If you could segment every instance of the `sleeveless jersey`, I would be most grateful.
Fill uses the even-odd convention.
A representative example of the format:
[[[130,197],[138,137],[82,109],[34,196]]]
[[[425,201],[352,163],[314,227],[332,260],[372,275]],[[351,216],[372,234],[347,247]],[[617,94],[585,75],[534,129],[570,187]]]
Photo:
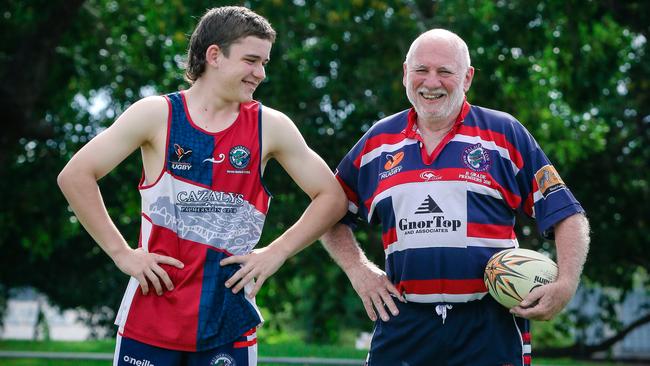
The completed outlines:
[[[146,251],[176,258],[185,264],[183,269],[162,264],[174,284],[174,289],[158,296],[152,288],[147,296],[143,295],[137,281],[131,278],[116,318],[122,336],[163,348],[187,351],[202,351],[231,342],[263,321],[253,301],[246,298],[241,290],[236,296],[223,283],[239,269],[240,265],[219,266],[220,260],[231,255],[243,255],[249,253],[259,240],[270,200],[261,178],[261,105],[255,101],[241,104],[238,117],[233,124],[223,131],[212,133],[203,130],[194,123],[189,115],[184,93],[166,94],[169,110],[166,154],[164,169],[153,183],[145,186],[143,177],[139,187],[142,199],[142,221],[139,245]]]
[[[430,155],[426,152],[416,125],[416,112],[412,109],[387,117],[374,125],[343,159],[337,169],[336,175],[349,200],[348,225],[355,216],[364,220],[381,223],[387,275],[409,301],[428,303],[457,303],[481,299],[487,292],[483,279],[484,269],[488,259],[497,251],[519,246],[514,231],[516,211],[521,211],[536,219],[539,230],[546,236],[552,235],[553,224],[583,210],[531,135],[516,119],[505,113],[470,105],[465,101],[461,112],[451,130]]]

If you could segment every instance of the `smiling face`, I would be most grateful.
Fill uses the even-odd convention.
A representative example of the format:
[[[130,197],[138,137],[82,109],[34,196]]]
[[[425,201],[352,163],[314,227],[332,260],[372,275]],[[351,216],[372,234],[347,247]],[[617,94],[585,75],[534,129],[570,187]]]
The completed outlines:
[[[406,89],[407,97],[417,112],[419,121],[434,123],[445,123],[453,121],[459,113],[463,103],[465,93],[470,87],[474,71],[473,67],[469,66],[469,57],[462,41],[452,33],[431,31],[422,35],[416,39],[410,49],[403,67],[404,71],[403,83]]]
[[[217,54],[214,63],[215,76],[218,93],[226,100],[241,103],[253,100],[253,94],[257,87],[266,78],[265,67],[268,62],[272,45],[271,41],[252,36],[248,36],[231,45],[228,50],[227,55],[219,50],[217,46],[210,47],[216,47]]]

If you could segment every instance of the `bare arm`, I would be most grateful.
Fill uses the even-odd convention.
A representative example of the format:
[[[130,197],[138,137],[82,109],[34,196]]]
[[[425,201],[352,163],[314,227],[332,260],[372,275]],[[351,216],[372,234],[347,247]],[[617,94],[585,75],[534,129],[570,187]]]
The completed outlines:
[[[123,272],[137,278],[145,295],[148,291],[147,277],[152,283],[158,294],[163,293],[159,278],[164,281],[168,289],[172,290],[173,286],[165,271],[156,263],[165,263],[182,268],[182,264],[176,259],[131,249],[109,216],[101,195],[97,181],[107,174],[136,149],[155,140],[162,120],[166,122],[167,110],[166,102],[160,98],[148,98],[135,104],[122,114],[113,125],[95,137],[78,152],[73,157],[59,174],[57,181],[60,188],[80,222],[98,244],[111,258]]]
[[[589,224],[584,214],[575,214],[559,222],[555,227],[555,239],[559,272],[557,281],[547,285],[539,287],[531,292],[522,302],[519,306],[514,307],[511,312],[522,317],[538,320],[549,320],[559,313],[569,302],[577,289],[582,271],[587,255],[589,247]]]
[[[392,315],[397,316],[399,312],[392,298],[394,296],[404,303],[405,300],[388,278],[386,273],[369,260],[356,241],[351,229],[347,225],[337,224],[320,238],[323,245],[333,259],[343,270],[350,280],[355,290],[359,296],[370,319],[376,322],[378,313],[380,318],[384,321],[389,321],[389,316],[385,308],[387,307]]]
[[[244,256],[232,256],[221,261],[222,265],[241,263],[243,267],[226,282],[226,286],[237,292],[254,279],[256,279],[255,285],[248,296],[253,297],[259,290],[264,281],[282,265],[285,260],[313,242],[345,214],[347,203],[344,193],[326,163],[313,151],[309,148],[293,123],[279,112],[268,109],[263,121],[263,155],[265,159],[271,157],[275,158],[304,192],[311,198],[311,202],[297,222],[269,245]]]

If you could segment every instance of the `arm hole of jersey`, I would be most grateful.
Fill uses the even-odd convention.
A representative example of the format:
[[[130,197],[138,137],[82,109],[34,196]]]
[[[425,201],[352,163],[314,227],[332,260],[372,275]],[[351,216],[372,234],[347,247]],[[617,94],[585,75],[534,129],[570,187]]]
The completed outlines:
[[[261,184],[263,188],[269,197],[272,198],[273,196],[264,181],[262,168],[263,166],[263,158],[262,153],[263,149],[263,145],[262,112],[263,106],[260,102],[258,105],[258,128],[259,150],[259,160],[260,158],[258,170],[259,178]]]
[[[167,165],[169,149],[169,139],[171,131],[172,117],[172,105],[171,101],[167,95],[163,95],[163,97],[167,103],[168,108],[167,125],[167,129],[165,141],[165,148],[164,150],[162,166],[159,173],[154,181],[150,183],[145,185],[146,176],[143,164],[142,175],[139,187],[141,189],[149,188],[155,185],[160,180],[164,173],[167,169]]]

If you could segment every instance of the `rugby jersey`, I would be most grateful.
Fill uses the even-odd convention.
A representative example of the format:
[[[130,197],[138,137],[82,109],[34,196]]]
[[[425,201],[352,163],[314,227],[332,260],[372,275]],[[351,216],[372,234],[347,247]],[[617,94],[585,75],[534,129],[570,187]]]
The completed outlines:
[[[417,128],[415,109],[410,109],[385,118],[374,124],[338,165],[336,175],[349,200],[348,225],[352,216],[381,225],[386,274],[408,301],[427,303],[457,303],[480,299],[488,292],[483,281],[484,269],[488,259],[498,251],[519,246],[514,230],[516,212],[521,211],[536,219],[538,229],[547,236],[552,235],[553,224],[583,210],[529,132],[513,117],[505,113],[475,106],[465,102],[452,128],[429,156]]]
[[[255,101],[241,104],[238,117],[231,126],[220,132],[210,133],[197,126],[190,117],[184,94],[180,92],[166,95],[169,110],[166,155],[164,169],[153,183],[144,185],[144,175],[139,187],[142,200],[142,220],[139,246],[146,251],[176,258],[184,264],[184,269],[163,265],[174,285],[174,289],[159,296],[153,291],[143,296],[137,280],[131,278],[119,310],[116,320],[121,335],[148,344],[169,349],[192,351],[201,351],[232,342],[262,322],[262,318],[253,300],[246,298],[243,291],[233,295],[223,284],[238,269],[240,265],[219,266],[220,260],[231,255],[243,255],[249,253],[258,242],[269,206],[270,197],[261,180],[261,105]]]

